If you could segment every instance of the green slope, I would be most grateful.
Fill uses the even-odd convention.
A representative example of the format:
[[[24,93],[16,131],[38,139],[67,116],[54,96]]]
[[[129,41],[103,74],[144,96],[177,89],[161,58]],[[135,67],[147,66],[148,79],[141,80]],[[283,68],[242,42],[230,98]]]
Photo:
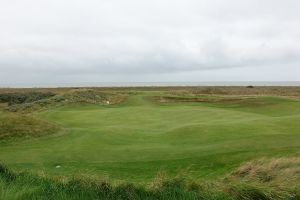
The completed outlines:
[[[153,178],[158,171],[164,171],[174,175],[181,171],[185,171],[194,179],[202,178],[211,179],[220,177],[237,167],[240,163],[248,160],[265,156],[279,156],[292,155],[300,151],[300,102],[276,97],[259,97],[247,99],[241,102],[193,103],[186,102],[168,103],[159,103],[147,100],[146,96],[156,95],[160,93],[146,93],[132,94],[125,103],[117,105],[75,105],[52,109],[41,113],[37,113],[38,116],[59,124],[67,130],[67,134],[57,137],[35,139],[11,144],[1,144],[0,160],[13,169],[27,169],[36,172],[43,171],[52,175],[90,174],[99,176],[110,177],[114,180],[126,180],[136,182],[147,182]]]

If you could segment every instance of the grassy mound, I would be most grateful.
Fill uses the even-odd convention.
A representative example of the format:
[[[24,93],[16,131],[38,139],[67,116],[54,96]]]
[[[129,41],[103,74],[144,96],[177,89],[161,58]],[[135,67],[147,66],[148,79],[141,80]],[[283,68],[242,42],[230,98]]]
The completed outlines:
[[[23,137],[21,138],[28,137],[38,137],[47,135],[52,134],[58,131],[59,127],[58,126],[44,120],[39,119],[35,117],[28,115],[23,115],[11,113],[0,113],[0,140],[4,140]]]

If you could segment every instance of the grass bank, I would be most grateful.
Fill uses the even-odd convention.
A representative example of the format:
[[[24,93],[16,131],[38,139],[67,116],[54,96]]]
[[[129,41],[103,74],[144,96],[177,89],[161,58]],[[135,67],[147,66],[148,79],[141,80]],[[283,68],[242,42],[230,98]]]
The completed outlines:
[[[4,166],[0,164],[0,199],[11,200],[45,199],[62,200],[101,199],[105,200],[109,199],[114,200],[118,199],[139,200],[151,199],[162,200],[176,199],[195,200],[275,200],[296,200],[300,199],[300,193],[299,182],[294,182],[293,177],[294,173],[289,173],[284,177],[280,176],[287,170],[294,170],[297,163],[297,170],[299,170],[299,158],[296,162],[291,158],[280,158],[282,159],[264,160],[255,161],[253,164],[248,163],[242,166],[226,178],[219,181],[209,182],[196,182],[187,179],[183,174],[171,179],[161,173],[150,183],[146,185],[133,184],[126,182],[118,184],[112,184],[107,181],[93,179],[89,177],[56,177],[56,178],[43,175],[38,176],[27,172],[17,173],[10,170]],[[286,182],[279,182],[270,178],[266,179],[268,172],[286,180]],[[279,166],[275,170],[269,167],[275,163]],[[252,176],[245,179],[248,181],[238,179],[246,176]],[[257,167],[258,162],[262,163]],[[257,173],[252,173],[253,169]],[[297,181],[299,180],[299,176],[297,176]],[[263,184],[266,182],[270,184]]]

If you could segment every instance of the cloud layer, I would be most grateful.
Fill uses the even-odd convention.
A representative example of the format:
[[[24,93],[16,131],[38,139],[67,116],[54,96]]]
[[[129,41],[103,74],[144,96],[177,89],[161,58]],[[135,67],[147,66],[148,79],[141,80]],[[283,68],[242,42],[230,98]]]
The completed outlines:
[[[40,1],[36,0],[2,0],[0,7],[0,85],[12,85],[25,84],[29,85],[75,83],[83,82],[172,81],[300,81],[296,73],[300,74],[300,2],[296,0],[226,0],[171,0],[154,0],[150,1],[132,0],[125,1],[119,0],[67,0],[63,1],[55,0]]]

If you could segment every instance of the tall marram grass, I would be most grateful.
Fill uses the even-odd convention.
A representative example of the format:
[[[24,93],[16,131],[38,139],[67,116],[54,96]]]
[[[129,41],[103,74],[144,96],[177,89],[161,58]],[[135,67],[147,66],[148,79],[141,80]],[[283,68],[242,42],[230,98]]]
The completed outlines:
[[[300,199],[299,194],[294,193],[290,193],[286,191],[275,191],[269,188],[257,185],[247,184],[241,182],[231,183],[233,182],[224,183],[226,182],[212,183],[198,183],[188,181],[181,177],[174,178],[170,179],[165,176],[156,178],[150,186],[136,185],[128,183],[113,185],[105,181],[93,180],[83,177],[79,178],[61,179],[34,175],[26,172],[20,173],[13,172],[4,166],[0,164],[0,199],[3,200],[75,200],[89,199],[126,200],[148,200],[152,199],[167,200],[171,199],[204,200],[274,200],[279,199],[296,200]]]
[[[198,199],[208,200],[213,199],[220,200],[233,199],[224,193],[211,193],[207,191],[202,191],[199,185],[190,186],[181,179],[166,180],[162,182],[158,183],[159,187],[148,187],[128,183],[124,183],[119,185],[113,185],[104,181],[99,181],[82,178],[72,178],[68,180],[50,178],[48,177],[41,177],[27,173],[16,173],[9,170],[5,166],[1,165],[0,168],[0,199],[6,200],[7,199],[34,200],[32,199],[41,200],[63,200],[70,199],[74,200],[89,199],[114,199],[127,200],[138,199],[142,200],[153,199],[160,199],[164,200],[171,199],[189,199],[193,200]]]

